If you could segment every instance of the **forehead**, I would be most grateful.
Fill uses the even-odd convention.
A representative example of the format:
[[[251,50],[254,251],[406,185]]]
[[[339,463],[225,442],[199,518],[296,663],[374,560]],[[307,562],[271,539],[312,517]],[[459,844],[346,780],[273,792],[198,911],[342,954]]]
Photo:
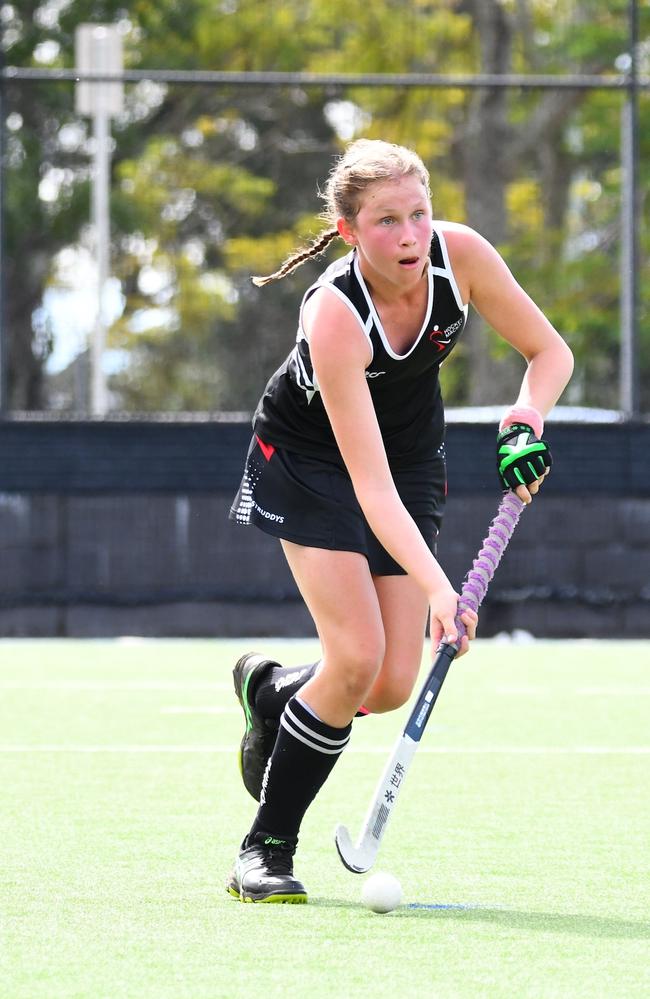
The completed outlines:
[[[417,175],[413,174],[393,179],[373,182],[360,194],[361,207],[374,211],[384,211],[389,209],[402,208],[412,204],[428,203],[428,196],[426,188],[423,183]]]

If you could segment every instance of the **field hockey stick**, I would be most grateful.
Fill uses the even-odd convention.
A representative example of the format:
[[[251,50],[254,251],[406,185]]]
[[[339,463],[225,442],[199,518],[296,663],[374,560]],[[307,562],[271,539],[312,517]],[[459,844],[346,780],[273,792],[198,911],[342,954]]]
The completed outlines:
[[[341,861],[348,870],[357,873],[365,873],[371,868],[376,858],[382,838],[415,751],[423,733],[451,663],[456,655],[462,638],[466,631],[459,615],[466,610],[478,610],[522,512],[525,504],[510,490],[504,495],[481,548],[462,586],[455,623],[458,633],[457,643],[440,643],[432,667],[380,779],[355,846],[346,827],[338,824],[335,833],[335,842]]]

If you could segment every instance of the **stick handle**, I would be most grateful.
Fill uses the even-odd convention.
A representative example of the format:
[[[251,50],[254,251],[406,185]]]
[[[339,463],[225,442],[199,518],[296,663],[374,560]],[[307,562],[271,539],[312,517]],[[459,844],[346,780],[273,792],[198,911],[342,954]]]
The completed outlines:
[[[464,581],[458,603],[458,613],[455,622],[460,640],[466,633],[466,629],[460,618],[460,613],[465,610],[477,611],[485,596],[489,584],[503,555],[525,505],[513,491],[508,491],[503,496],[496,515],[489,528],[488,533]]]

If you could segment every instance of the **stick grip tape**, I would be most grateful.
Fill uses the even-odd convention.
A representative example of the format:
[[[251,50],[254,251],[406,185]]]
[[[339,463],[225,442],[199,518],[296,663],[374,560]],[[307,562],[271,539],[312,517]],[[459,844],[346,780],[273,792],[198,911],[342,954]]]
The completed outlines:
[[[504,495],[500,503],[497,513],[490,526],[486,537],[463,584],[458,604],[458,613],[455,622],[460,640],[466,633],[466,629],[460,618],[460,614],[465,610],[477,611],[485,596],[489,584],[503,555],[525,505],[514,492],[508,491]]]

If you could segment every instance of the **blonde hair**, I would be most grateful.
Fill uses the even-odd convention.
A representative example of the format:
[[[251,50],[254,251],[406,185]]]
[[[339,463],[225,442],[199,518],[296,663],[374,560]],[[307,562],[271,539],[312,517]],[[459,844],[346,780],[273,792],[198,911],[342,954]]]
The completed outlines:
[[[284,277],[309,259],[323,252],[333,239],[339,235],[336,225],[338,219],[343,218],[349,223],[353,222],[361,208],[361,195],[372,183],[399,179],[406,176],[416,176],[422,183],[430,197],[429,173],[419,156],[413,151],[405,147],[380,140],[360,139],[350,144],[344,153],[335,163],[328,177],[324,190],[318,193],[327,205],[321,216],[329,225],[307,248],[295,252],[286,258],[278,270],[268,276],[256,276],[252,278],[254,284],[260,287]]]

